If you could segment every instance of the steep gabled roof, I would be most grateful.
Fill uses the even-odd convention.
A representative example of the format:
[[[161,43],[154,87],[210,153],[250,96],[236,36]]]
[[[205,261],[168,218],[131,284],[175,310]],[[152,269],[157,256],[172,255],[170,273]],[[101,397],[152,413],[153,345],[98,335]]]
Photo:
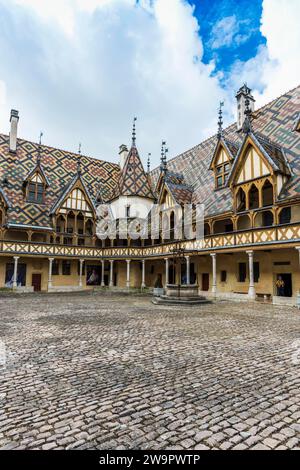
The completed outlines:
[[[38,162],[34,168],[30,171],[24,180],[24,183],[26,183],[37,173],[39,173],[41,175],[45,182],[48,187],[50,184],[50,183],[46,175],[40,162]]]
[[[80,183],[81,188],[85,194],[90,205],[95,214],[96,212],[96,208],[94,203],[84,182],[80,174],[76,174],[75,176],[64,189],[62,193],[50,210],[50,214],[51,214],[55,213],[57,209],[61,206],[72,190],[75,187]]]
[[[224,148],[228,156],[229,160],[233,161],[235,158],[239,150],[239,146],[237,144],[222,136],[218,139],[210,164],[209,169],[212,169],[214,161],[221,146]]]
[[[115,193],[114,192],[114,197],[117,197],[121,195],[126,196],[136,196],[154,199],[154,196],[149,183],[148,177],[145,172],[137,149],[133,144],[128,154],[123,168],[120,173],[118,186]]]
[[[291,171],[291,176],[285,184],[278,199],[283,200],[300,197],[300,134],[293,131],[293,124],[299,113],[300,93],[300,85],[270,102],[252,113],[252,127],[254,132],[261,134],[269,139],[283,150],[289,167]],[[215,183],[214,174],[208,170],[218,139],[216,134],[190,149],[168,161],[168,170],[183,173],[187,184],[192,185],[194,189],[192,203],[205,203],[205,213],[206,217],[229,212],[233,209],[232,204],[232,196],[230,188],[226,187],[215,191]],[[241,132],[237,132],[237,126],[234,122],[223,131],[224,137],[240,147],[242,140]],[[156,185],[160,175],[159,166],[151,172],[152,182],[152,188]]]
[[[240,158],[243,154],[250,143],[255,145],[260,151],[274,172],[279,172],[286,175],[290,175],[289,167],[284,153],[282,149],[263,136],[257,133],[251,132],[245,135],[233,165],[230,172],[228,180],[228,184],[232,181],[235,174],[238,166],[240,162]]]
[[[185,183],[184,176],[183,174],[177,173],[168,170],[162,176],[158,199],[160,198],[165,188],[167,189],[172,196],[176,204],[182,205],[191,203],[192,199],[193,192],[193,188]]]
[[[46,191],[44,204],[29,203],[24,196],[23,181],[36,166],[39,149],[39,144],[18,138],[16,154],[10,154],[9,149],[9,136],[0,134],[0,182],[4,179],[8,181],[5,192],[11,204],[7,217],[9,224],[15,224],[26,226],[50,227],[49,212],[73,177],[76,175],[77,168],[78,154],[44,145],[40,145],[43,171],[50,185]],[[119,165],[114,163],[82,155],[81,160],[81,172],[84,183],[94,202],[100,187],[102,197],[104,201],[110,200],[117,184],[120,171]]]

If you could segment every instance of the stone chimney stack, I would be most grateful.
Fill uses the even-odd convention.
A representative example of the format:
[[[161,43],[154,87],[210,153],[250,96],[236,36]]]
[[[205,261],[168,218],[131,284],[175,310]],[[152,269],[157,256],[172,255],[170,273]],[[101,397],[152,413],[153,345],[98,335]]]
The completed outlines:
[[[239,90],[236,95],[237,103],[237,129],[238,131],[242,129],[243,125],[246,115],[245,113],[246,109],[246,100],[248,97],[249,101],[249,107],[251,112],[253,112],[255,108],[255,100],[251,93],[251,90],[245,83]]]
[[[128,150],[126,145],[122,144],[119,148],[119,159],[120,169],[123,170],[128,153]]]
[[[17,135],[19,116],[19,112],[16,110],[12,109],[11,111],[10,118],[11,127],[9,137],[9,151],[15,153],[17,148]]]

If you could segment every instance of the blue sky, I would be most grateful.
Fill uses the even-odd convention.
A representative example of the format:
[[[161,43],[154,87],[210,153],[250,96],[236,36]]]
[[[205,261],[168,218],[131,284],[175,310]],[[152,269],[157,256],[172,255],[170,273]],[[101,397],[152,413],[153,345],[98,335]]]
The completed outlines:
[[[224,120],[227,125],[236,119],[235,93],[245,80],[253,90],[258,107],[297,85],[300,67],[299,47],[300,39],[300,4],[299,0],[131,0],[0,0],[0,132],[9,133],[9,109],[14,108],[20,111],[19,136],[37,142],[40,130],[44,131],[43,143],[76,152],[81,141],[83,154],[118,162],[118,149],[121,144],[130,144],[132,117],[137,116],[137,143],[142,157],[145,163],[149,151],[152,155],[152,166],[159,164],[161,139],[167,140],[170,158],[192,147],[216,131],[217,111],[220,100],[225,101]]]
[[[195,6],[195,15],[198,19],[201,26],[200,31],[204,47],[204,52],[203,61],[208,64],[213,58],[217,65],[217,70],[228,71],[237,58],[245,62],[257,53],[259,45],[267,43],[260,30],[260,26],[262,11],[262,0],[196,0],[189,2]],[[216,44],[216,35],[219,35],[224,40]],[[226,31],[224,35],[224,27]]]

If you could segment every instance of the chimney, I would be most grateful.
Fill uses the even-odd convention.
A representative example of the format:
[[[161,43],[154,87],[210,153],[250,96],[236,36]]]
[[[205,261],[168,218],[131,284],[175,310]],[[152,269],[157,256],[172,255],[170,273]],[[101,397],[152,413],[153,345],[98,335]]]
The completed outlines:
[[[242,129],[244,121],[246,116],[245,112],[246,108],[246,100],[248,97],[249,101],[249,107],[251,112],[253,112],[255,107],[254,102],[255,104],[255,100],[251,93],[251,90],[245,83],[239,90],[236,95],[237,103],[237,129],[238,131]]]
[[[10,118],[11,127],[9,137],[9,151],[15,153],[17,148],[17,133],[19,117],[19,112],[16,110],[12,109],[11,111]]]
[[[126,145],[122,144],[119,148],[119,159],[120,169],[123,170],[128,153],[128,150]]]

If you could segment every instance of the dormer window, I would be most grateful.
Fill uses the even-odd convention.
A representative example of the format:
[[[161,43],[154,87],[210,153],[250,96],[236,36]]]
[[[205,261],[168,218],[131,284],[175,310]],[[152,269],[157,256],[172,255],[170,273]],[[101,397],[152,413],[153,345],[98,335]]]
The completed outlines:
[[[222,164],[215,167],[215,185],[217,189],[224,187],[226,185],[230,171],[231,166],[232,165],[228,162]]]
[[[27,190],[27,201],[33,203],[37,203],[41,204],[44,203],[45,197],[45,185],[42,179],[38,173],[36,173],[31,179],[28,183]]]
[[[236,144],[233,143],[221,137],[218,141],[216,145],[212,159],[209,167],[214,173],[215,185],[215,189],[224,188],[227,184],[233,161],[234,161],[234,156],[238,150]]]

